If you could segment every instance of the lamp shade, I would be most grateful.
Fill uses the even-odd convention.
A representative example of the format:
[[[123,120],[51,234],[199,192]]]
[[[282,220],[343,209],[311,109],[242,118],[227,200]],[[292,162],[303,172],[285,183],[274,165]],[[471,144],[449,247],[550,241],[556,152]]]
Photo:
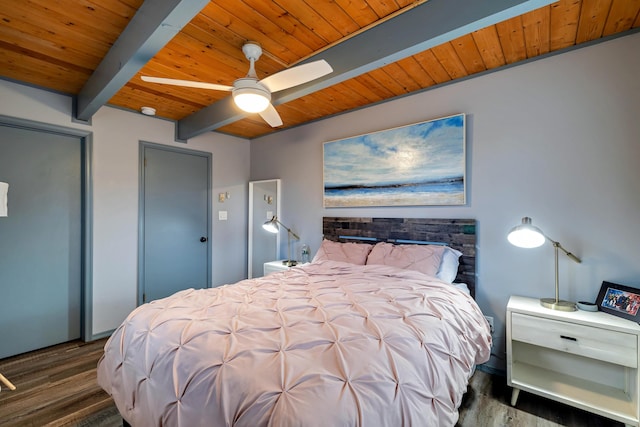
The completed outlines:
[[[266,231],[273,233],[278,233],[279,231],[279,227],[277,222],[277,218],[275,216],[270,220],[266,221],[262,226]]]
[[[508,235],[508,241],[513,245],[524,248],[533,248],[541,246],[545,242],[546,238],[540,229],[531,224],[531,218],[527,217],[524,217],[521,224],[512,228]]]

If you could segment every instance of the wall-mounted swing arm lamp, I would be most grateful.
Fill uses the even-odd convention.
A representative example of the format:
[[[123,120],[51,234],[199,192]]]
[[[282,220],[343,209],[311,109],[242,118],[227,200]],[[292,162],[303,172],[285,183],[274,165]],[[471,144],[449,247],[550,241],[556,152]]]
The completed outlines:
[[[296,240],[300,239],[298,235],[279,221],[276,216],[273,216],[271,220],[266,221],[263,225],[264,229],[272,233],[279,233],[279,225],[287,230],[288,238],[288,251],[287,260],[283,260],[283,264],[289,266],[289,267],[297,265],[297,261],[291,258],[291,237],[295,238]]]
[[[511,229],[508,235],[508,239],[510,243],[516,246],[524,248],[533,248],[541,246],[547,239],[551,242],[555,251],[555,298],[542,298],[540,301],[541,305],[550,309],[565,311],[576,311],[575,303],[559,299],[558,253],[560,249],[572,260],[577,263],[581,263],[580,259],[568,251],[557,241],[555,241],[547,236],[538,228],[532,225],[530,217],[524,217],[521,224]]]

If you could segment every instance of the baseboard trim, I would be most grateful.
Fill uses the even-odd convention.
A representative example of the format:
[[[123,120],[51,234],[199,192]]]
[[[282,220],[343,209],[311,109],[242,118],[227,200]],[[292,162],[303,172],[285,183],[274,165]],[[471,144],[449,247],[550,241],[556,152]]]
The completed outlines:
[[[477,365],[476,369],[492,375],[494,375],[506,377],[506,371],[502,369],[495,368],[495,367],[484,364],[480,364],[482,365]]]
[[[112,329],[112,330],[107,331],[96,334],[92,334],[89,341],[95,341],[104,338],[110,337],[115,330],[116,329]]]

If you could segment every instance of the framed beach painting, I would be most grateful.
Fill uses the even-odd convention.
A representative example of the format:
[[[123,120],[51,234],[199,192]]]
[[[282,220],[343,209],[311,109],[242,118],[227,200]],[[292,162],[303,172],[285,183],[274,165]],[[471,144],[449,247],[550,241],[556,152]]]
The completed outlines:
[[[465,183],[466,164],[465,159],[465,114],[456,115],[348,138],[324,143],[323,158],[323,176],[324,192],[323,203],[325,208],[340,207],[441,205],[462,205],[466,204]]]

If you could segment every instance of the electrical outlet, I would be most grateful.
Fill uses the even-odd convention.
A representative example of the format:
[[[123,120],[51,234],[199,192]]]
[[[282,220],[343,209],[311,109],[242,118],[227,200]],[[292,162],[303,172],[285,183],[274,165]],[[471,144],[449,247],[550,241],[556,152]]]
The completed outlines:
[[[493,336],[494,330],[494,318],[491,316],[485,316],[486,319],[489,324],[490,328],[490,331]]]

